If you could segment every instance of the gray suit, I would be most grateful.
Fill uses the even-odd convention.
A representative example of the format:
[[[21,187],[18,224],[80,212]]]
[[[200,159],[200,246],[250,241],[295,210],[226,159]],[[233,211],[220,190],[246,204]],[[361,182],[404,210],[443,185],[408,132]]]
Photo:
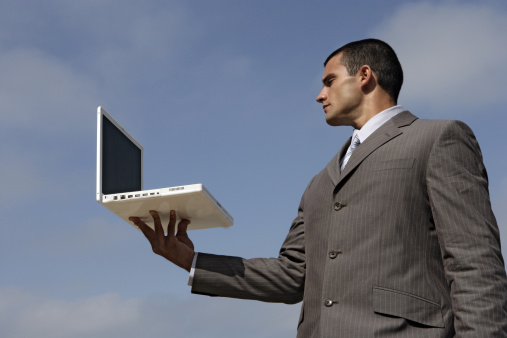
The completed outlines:
[[[303,300],[298,337],[498,337],[507,337],[507,283],[497,224],[490,205],[487,176],[479,146],[471,130],[463,122],[422,120],[404,111],[380,127],[355,150],[342,174],[339,169],[339,160],[350,143],[350,139],[327,167],[312,179],[302,198],[298,213],[277,258],[245,260],[241,258],[199,254],[192,289],[194,293],[276,302],[296,303]]]

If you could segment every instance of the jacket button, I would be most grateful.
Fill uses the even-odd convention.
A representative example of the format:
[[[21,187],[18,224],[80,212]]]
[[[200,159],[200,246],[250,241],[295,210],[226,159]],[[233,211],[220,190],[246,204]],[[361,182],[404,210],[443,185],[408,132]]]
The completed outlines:
[[[327,307],[331,307],[333,305],[333,301],[329,299],[325,299],[324,301],[324,305]]]
[[[339,202],[336,202],[334,205],[334,210],[337,211],[338,211],[344,207],[345,205]]]
[[[341,252],[339,251],[331,250],[329,253],[329,258],[333,259],[337,257],[339,253],[340,254]]]

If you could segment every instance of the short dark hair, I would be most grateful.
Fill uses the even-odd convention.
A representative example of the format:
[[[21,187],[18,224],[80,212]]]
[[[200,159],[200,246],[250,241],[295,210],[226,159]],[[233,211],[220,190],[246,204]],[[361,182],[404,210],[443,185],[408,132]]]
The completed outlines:
[[[324,63],[324,67],[328,63],[330,59],[340,53],[342,53],[341,64],[345,66],[350,75],[355,75],[363,65],[369,65],[377,77],[378,84],[397,102],[403,81],[403,70],[394,50],[386,43],[377,39],[365,39],[346,44],[333,52],[329,56]]]

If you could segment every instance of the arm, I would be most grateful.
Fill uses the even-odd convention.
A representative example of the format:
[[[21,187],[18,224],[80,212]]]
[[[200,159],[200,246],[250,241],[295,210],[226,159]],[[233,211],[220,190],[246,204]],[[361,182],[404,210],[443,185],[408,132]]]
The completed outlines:
[[[507,333],[507,280],[500,245],[499,231],[490,205],[487,176],[479,146],[471,130],[462,122],[449,122],[435,143],[429,158],[426,178],[430,203],[440,245],[447,280],[450,287],[456,336],[485,337],[504,337]]]

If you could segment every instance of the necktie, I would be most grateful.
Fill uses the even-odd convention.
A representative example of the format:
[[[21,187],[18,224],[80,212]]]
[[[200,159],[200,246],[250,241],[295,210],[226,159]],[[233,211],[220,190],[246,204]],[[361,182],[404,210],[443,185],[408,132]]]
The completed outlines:
[[[360,141],[358,135],[356,134],[353,139],[343,159],[341,167],[341,171],[342,173],[353,152],[357,147],[360,143]]]

